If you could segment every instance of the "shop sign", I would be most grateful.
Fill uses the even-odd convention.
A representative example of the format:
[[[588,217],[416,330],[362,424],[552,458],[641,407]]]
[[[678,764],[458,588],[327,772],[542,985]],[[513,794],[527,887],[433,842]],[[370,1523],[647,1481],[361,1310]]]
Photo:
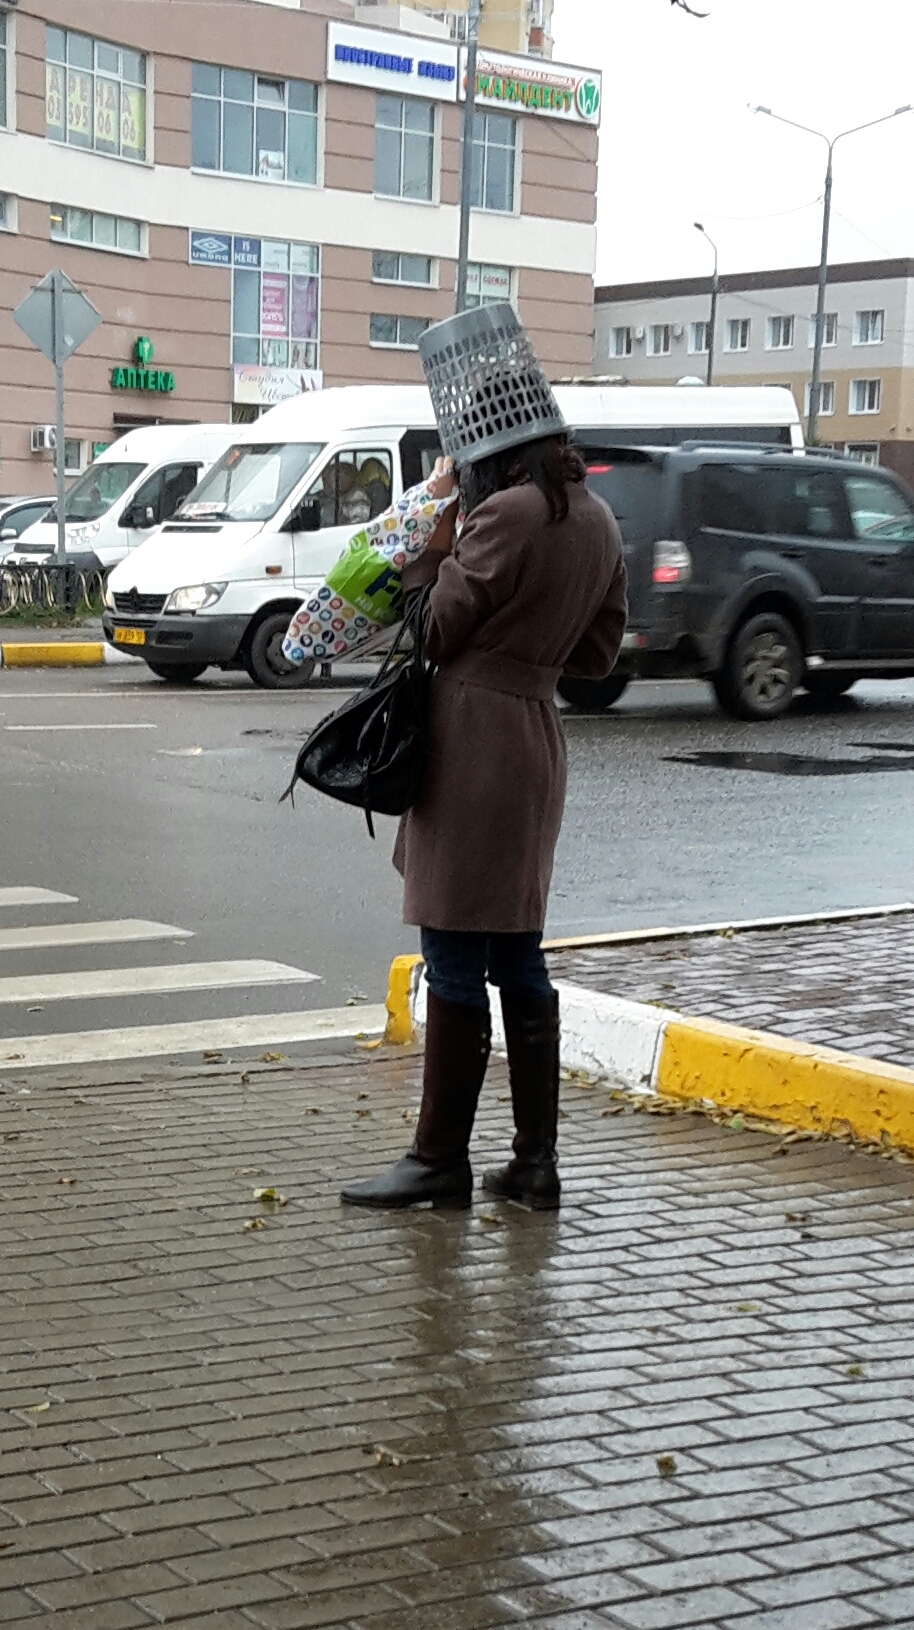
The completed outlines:
[[[467,284],[467,293],[469,297],[479,299],[484,303],[511,301],[511,271],[507,268],[484,265],[480,266],[471,264],[468,269]]]
[[[589,71],[555,63],[550,60],[525,57],[495,56],[486,51],[479,51],[476,95],[480,107],[509,112],[524,112],[599,127],[602,103],[602,77],[599,71]],[[466,70],[466,51],[462,54],[460,97],[465,98]]]
[[[261,262],[261,239],[235,236],[232,240],[232,263],[236,266],[251,269],[259,269]]]
[[[331,21],[328,25],[327,79],[373,89],[451,102],[457,101],[458,49],[451,41],[425,37],[418,37]]]
[[[230,266],[232,262],[232,239],[229,235],[197,230],[189,230],[189,260],[191,264],[215,266]]]
[[[113,368],[110,383],[112,389],[170,393],[175,390],[175,377],[172,371],[149,366],[154,354],[152,343],[147,336],[139,336],[134,345],[134,365]]]
[[[306,370],[256,365],[236,364],[233,368],[233,402],[270,407],[282,401],[305,392],[323,389],[323,373],[319,370]]]

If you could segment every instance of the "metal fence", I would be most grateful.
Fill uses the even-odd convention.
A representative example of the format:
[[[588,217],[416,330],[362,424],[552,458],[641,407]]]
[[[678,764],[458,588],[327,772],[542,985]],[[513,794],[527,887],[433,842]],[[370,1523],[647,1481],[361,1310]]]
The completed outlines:
[[[82,568],[69,563],[46,562],[31,564],[5,564],[0,561],[0,617],[31,609],[42,612],[55,610],[70,613],[96,606],[101,602],[105,584],[105,572],[99,568]]]

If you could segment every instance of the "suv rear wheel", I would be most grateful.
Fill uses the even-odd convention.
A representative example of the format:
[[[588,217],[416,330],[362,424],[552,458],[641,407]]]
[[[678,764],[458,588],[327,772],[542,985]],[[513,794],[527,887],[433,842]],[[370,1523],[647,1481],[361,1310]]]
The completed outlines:
[[[277,689],[297,688],[307,684],[314,674],[316,663],[312,660],[297,666],[288,663],[282,653],[282,645],[294,612],[282,611],[267,615],[255,629],[243,657],[245,666],[254,683],[264,688]]]
[[[781,717],[790,707],[803,676],[803,655],[796,631],[786,618],[776,612],[762,612],[748,618],[733,635],[721,669],[711,679],[720,706],[727,714],[740,719],[758,721]]]
[[[578,709],[589,711],[603,711],[613,706],[620,698],[630,682],[627,675],[612,675],[605,679],[596,681],[564,677],[558,680],[557,687],[558,694],[567,702]]]

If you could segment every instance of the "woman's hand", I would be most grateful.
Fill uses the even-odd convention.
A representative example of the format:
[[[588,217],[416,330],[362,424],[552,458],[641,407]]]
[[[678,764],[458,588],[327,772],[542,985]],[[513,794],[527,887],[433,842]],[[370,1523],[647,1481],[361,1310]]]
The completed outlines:
[[[448,497],[457,489],[458,481],[453,458],[439,457],[436,462],[434,470],[428,485],[432,497],[437,500]]]

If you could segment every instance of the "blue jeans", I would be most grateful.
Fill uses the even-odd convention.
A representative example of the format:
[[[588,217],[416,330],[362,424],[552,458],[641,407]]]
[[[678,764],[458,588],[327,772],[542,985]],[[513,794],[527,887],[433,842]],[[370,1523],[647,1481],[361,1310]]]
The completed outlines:
[[[442,1000],[482,1009],[488,1007],[487,982],[504,990],[542,997],[553,994],[542,946],[542,934],[538,932],[489,934],[421,928],[421,946],[429,989]]]

